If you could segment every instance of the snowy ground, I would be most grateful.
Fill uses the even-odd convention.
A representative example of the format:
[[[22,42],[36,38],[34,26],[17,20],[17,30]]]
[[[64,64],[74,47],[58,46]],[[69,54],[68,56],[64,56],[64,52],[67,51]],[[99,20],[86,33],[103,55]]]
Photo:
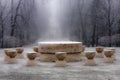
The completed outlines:
[[[104,63],[104,60],[101,58],[96,58],[96,60],[98,64],[97,66],[84,66],[84,60],[80,62],[68,63],[68,66],[63,68],[61,67],[54,67],[55,63],[49,63],[39,62],[39,65],[35,67],[26,67],[25,64],[27,60],[27,58],[17,60],[20,62],[17,64],[5,64],[3,60],[4,56],[4,53],[2,48],[0,51],[0,80],[120,80],[120,57],[120,48],[116,48],[117,50],[116,57],[117,55],[117,60],[112,64]],[[25,54],[30,51],[32,51],[32,48],[25,48],[25,50],[24,54]],[[94,48],[87,48],[87,50],[94,50]]]

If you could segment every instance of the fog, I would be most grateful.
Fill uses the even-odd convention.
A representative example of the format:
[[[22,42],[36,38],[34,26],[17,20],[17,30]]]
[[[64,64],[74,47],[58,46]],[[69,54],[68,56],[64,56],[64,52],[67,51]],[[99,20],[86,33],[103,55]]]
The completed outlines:
[[[45,32],[41,33],[42,34],[43,34],[40,38],[39,40],[42,41],[69,41],[69,37],[67,35],[67,37],[64,35],[68,33],[65,32],[64,34],[63,32],[61,24],[62,24],[59,18],[61,17],[60,11],[61,11],[59,2],[61,1],[57,0],[54,0],[42,2],[45,4],[41,4],[41,0],[36,0],[37,6],[37,10],[40,11],[39,9],[41,9],[38,7],[42,7],[38,4],[40,4],[44,6],[45,9],[46,7],[47,13],[48,14],[44,15],[45,17],[47,15],[48,16],[47,19],[48,23],[44,23],[48,25],[43,27],[45,27]],[[42,16],[40,15],[39,15],[37,16]]]
[[[89,46],[120,46],[120,1],[118,0],[0,0],[0,46],[1,48],[8,47],[14,47],[28,45],[36,42],[43,41],[78,41],[83,42],[84,45]]]

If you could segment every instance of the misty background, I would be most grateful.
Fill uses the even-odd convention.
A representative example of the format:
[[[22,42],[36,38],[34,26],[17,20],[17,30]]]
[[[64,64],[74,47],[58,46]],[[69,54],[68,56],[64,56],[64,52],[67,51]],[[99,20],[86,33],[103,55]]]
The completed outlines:
[[[87,46],[114,46],[119,47],[120,45],[120,0],[0,0],[0,48],[11,47],[18,47],[31,44],[36,42],[39,41],[81,41]]]

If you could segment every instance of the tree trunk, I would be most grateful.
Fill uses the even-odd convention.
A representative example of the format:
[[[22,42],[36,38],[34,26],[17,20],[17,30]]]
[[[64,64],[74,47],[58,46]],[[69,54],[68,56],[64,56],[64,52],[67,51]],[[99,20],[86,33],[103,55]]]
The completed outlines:
[[[109,41],[109,47],[111,47],[112,46],[111,41],[111,35],[112,37],[111,32],[111,2],[112,1],[108,0],[108,24],[109,30],[108,28],[109,32],[108,34],[110,38]]]
[[[14,18],[13,11],[13,0],[11,0],[11,31],[10,35],[13,36],[14,36],[14,33],[15,29],[14,31],[15,24],[14,26],[14,21],[13,16]]]
[[[95,37],[96,33],[96,25],[94,25],[93,28],[92,40],[92,44],[93,48],[95,45],[96,35]]]
[[[11,34],[9,35],[14,36],[15,35],[15,31],[17,22],[18,13],[22,0],[19,0],[18,4],[15,10],[16,10],[14,15],[13,11],[14,13],[13,9],[14,11],[13,7],[14,3],[13,5],[13,0],[11,0]]]

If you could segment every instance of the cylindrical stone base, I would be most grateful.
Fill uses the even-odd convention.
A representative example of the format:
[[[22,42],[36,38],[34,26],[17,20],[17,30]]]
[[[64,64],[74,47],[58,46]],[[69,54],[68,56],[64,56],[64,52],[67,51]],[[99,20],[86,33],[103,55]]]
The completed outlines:
[[[35,60],[28,60],[26,64],[28,66],[36,66],[37,65],[37,61]]]
[[[114,61],[114,59],[112,58],[106,57],[105,60],[106,63],[113,63]]]
[[[64,61],[58,61],[57,59],[56,64],[55,66],[58,67],[63,67],[67,66],[66,63],[65,59]]]
[[[24,57],[24,55],[22,54],[17,54],[16,58],[21,59],[25,58]]]
[[[96,66],[96,63],[94,59],[87,59],[85,63],[86,66]]]
[[[9,56],[5,55],[4,60],[6,62],[8,62],[10,58]]]
[[[104,58],[104,54],[102,53],[98,53],[97,52],[96,57],[100,58]]]
[[[40,61],[47,62],[55,62],[57,60],[55,54],[41,54],[40,57]],[[80,61],[82,59],[80,57],[82,56],[78,53],[76,54],[67,54],[66,58],[64,59],[68,62],[73,62]]]
[[[6,62],[9,64],[17,64],[18,62],[16,58],[10,58],[9,61]]]

